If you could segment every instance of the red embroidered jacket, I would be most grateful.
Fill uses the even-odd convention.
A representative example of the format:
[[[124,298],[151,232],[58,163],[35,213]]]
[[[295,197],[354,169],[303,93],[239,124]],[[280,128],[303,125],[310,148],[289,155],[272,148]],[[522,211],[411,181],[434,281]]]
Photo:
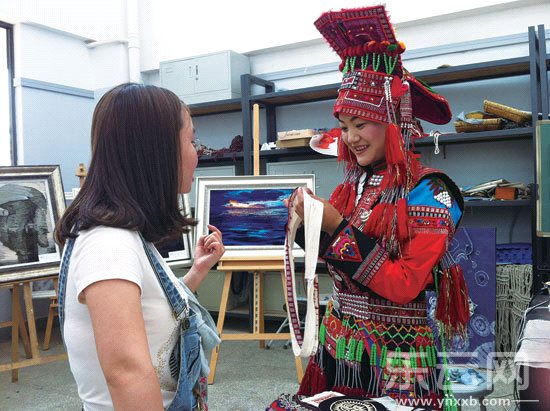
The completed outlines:
[[[361,232],[370,210],[376,206],[380,192],[380,183],[386,170],[367,176],[362,195],[350,220],[344,219],[332,236],[322,233],[319,257],[324,260],[337,288],[341,290],[349,290],[356,293],[363,293],[369,290],[386,299],[402,305],[412,301],[433,282],[432,270],[440,261],[462,215],[463,203],[458,188],[446,175],[436,170],[425,168],[422,177],[407,198],[411,238],[401,250],[402,258],[392,259],[376,239]]]

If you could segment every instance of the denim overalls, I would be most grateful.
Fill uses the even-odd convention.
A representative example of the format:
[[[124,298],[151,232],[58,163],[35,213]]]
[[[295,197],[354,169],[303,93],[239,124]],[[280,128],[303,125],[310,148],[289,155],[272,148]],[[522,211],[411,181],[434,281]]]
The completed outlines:
[[[198,333],[195,315],[190,311],[186,300],[184,300],[156,257],[141,235],[140,236],[144,249],[152,267],[172,309],[174,317],[179,321],[180,337],[173,351],[169,362],[171,374],[177,381],[177,390],[173,401],[166,411],[193,411],[197,406],[197,400],[193,394],[193,388],[197,384],[201,368],[200,359],[200,338]],[[64,314],[64,304],[69,264],[75,241],[74,239],[68,239],[63,256],[60,268],[58,288],[59,312],[60,326],[63,334]]]

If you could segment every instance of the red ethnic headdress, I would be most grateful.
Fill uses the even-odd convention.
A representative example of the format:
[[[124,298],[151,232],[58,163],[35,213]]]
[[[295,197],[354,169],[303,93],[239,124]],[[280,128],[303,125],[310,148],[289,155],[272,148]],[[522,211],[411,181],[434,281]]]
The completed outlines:
[[[364,8],[325,12],[315,22],[316,27],[341,59],[340,69],[344,75],[334,107],[334,116],[338,118],[341,114],[387,124],[385,144],[387,171],[380,203],[384,207],[376,207],[367,222],[372,235],[381,239],[390,253],[399,254],[400,245],[408,236],[406,197],[417,181],[419,163],[412,151],[413,139],[424,135],[417,118],[436,124],[445,124],[452,118],[451,110],[445,98],[434,92],[407,72],[402,65],[401,55],[405,50],[405,45],[397,40],[384,6],[373,6]],[[338,149],[339,160],[346,162],[347,168],[344,181],[332,195],[330,201],[345,217],[349,217],[354,207],[357,181],[362,172],[354,156],[340,138]]]

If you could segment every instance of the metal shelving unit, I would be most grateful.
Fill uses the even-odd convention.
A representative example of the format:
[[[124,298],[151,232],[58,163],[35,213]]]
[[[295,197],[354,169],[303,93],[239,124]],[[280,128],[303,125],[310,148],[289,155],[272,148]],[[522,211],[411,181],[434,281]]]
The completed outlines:
[[[257,103],[266,109],[268,124],[268,141],[276,141],[275,114],[275,107],[302,104],[335,99],[338,91],[339,83],[331,84],[274,92],[275,84],[252,75],[246,74],[241,77],[243,98],[239,99],[223,100],[192,105],[190,106],[193,116],[200,116],[242,111],[243,115],[243,125],[244,151],[235,155],[226,155],[217,159],[206,156],[201,157],[200,163],[224,160],[243,160],[245,164],[245,174],[251,174],[251,155],[252,151],[251,142],[251,117],[249,113],[253,104]],[[530,74],[531,66],[531,57],[522,57],[423,71],[414,73],[415,76],[433,85],[438,85]],[[526,128],[467,133],[449,133],[440,135],[438,144],[458,144],[532,139],[534,128]],[[267,158],[310,156],[314,158],[322,158],[306,148],[261,151],[261,158]],[[249,95],[253,83],[264,87],[269,91],[263,94]],[[433,138],[427,137],[416,140],[415,145],[419,147],[433,145]]]
[[[531,88],[537,88],[531,92],[532,100],[532,105],[536,110],[533,111],[541,114],[543,120],[550,118],[550,109],[548,75],[550,68],[550,59],[546,49],[545,30],[543,24],[536,27],[529,27],[529,34],[530,54],[535,57],[531,59],[530,63],[532,75],[531,78]],[[532,229],[533,259],[533,281],[532,292],[538,291],[544,282],[550,280],[550,238],[542,237],[537,237],[536,220],[537,212],[536,193],[538,193],[537,168],[536,160],[534,162],[533,170],[534,176],[534,185],[531,208],[532,210]],[[533,157],[536,158],[536,135],[532,142],[533,150]],[[536,116],[533,116],[533,127],[536,126]]]
[[[189,105],[190,110],[193,117],[215,114],[227,113],[232,112],[240,112],[242,109],[241,103],[241,99],[228,99],[222,100],[195,104]]]
[[[236,152],[234,153],[226,153],[222,155],[224,156],[203,156],[199,157],[199,162],[202,163],[214,163],[219,162],[238,161],[236,160],[242,161],[243,157],[243,152]]]
[[[465,201],[465,208],[474,207],[528,207],[532,204],[530,200],[525,200],[519,199],[521,200],[471,200]]]
[[[492,142],[501,141],[524,140],[532,139],[533,133],[533,128],[531,127],[522,128],[479,132],[457,133],[453,133],[441,134],[438,138],[439,144],[462,144],[471,143]],[[415,147],[429,146],[434,144],[434,137],[425,137],[415,140]]]
[[[438,85],[477,81],[482,80],[530,74],[532,69],[531,64],[533,57],[525,57],[499,60],[417,72],[412,74],[432,85]],[[310,103],[319,101],[334,100],[337,96],[339,83],[276,92],[271,92],[250,96],[250,104],[258,103],[274,116],[274,108],[281,106]],[[470,143],[488,141],[497,141],[517,139],[527,139],[532,138],[533,129],[521,129],[517,130],[498,130],[489,132],[450,134],[441,135],[439,142],[441,144]],[[431,138],[417,140],[416,145],[421,146],[431,144]],[[250,135],[251,125],[243,123],[243,136]],[[268,141],[276,141],[276,130],[268,134]],[[241,80],[245,82],[254,76],[244,75]]]

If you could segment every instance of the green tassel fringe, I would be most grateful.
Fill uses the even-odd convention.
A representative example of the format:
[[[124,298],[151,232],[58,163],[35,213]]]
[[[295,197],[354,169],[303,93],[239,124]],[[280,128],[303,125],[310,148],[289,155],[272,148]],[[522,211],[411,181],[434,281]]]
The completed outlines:
[[[355,358],[355,353],[357,344],[357,340],[353,339],[355,338],[350,338],[347,348],[346,359],[350,361],[353,361]]]
[[[345,358],[346,344],[346,342],[345,337],[340,337],[337,342],[336,351],[336,360],[341,360]]]
[[[370,358],[370,365],[372,366],[376,366],[377,362],[377,346],[374,344],[373,343],[371,347]]]
[[[380,367],[381,369],[385,368],[387,359],[387,347],[385,346],[383,346],[381,350],[380,361]]]
[[[364,351],[364,344],[362,340],[358,340],[360,341],[357,344],[357,345],[355,353],[355,361],[360,362],[362,361],[362,359]],[[372,361],[372,356],[371,359]]]
[[[319,340],[320,344],[324,346],[326,341],[326,328],[324,322],[321,322],[319,333]]]

